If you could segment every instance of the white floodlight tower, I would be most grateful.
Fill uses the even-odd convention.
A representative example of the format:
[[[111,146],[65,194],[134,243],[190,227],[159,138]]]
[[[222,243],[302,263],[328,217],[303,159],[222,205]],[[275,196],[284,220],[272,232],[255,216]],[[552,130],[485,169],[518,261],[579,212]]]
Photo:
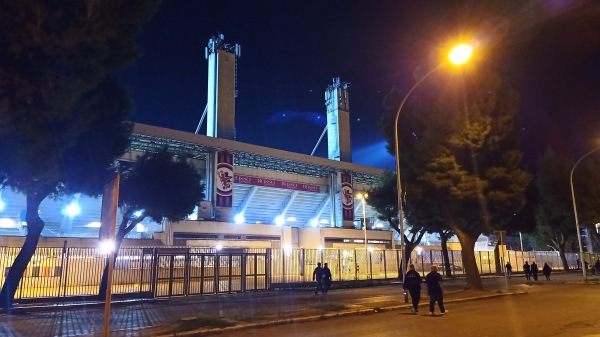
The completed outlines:
[[[221,33],[210,39],[208,45],[205,50],[205,56],[208,61],[208,84],[207,107],[205,111],[207,112],[207,136],[233,140],[235,137],[235,99],[237,96],[237,60],[241,55],[241,47],[237,44],[230,45],[224,42],[224,37]]]

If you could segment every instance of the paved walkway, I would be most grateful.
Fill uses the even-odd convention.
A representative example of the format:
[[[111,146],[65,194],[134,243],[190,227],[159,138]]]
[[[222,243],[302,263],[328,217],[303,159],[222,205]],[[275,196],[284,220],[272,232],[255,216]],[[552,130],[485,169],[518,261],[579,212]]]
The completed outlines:
[[[316,295],[311,291],[272,291],[219,295],[202,296],[114,304],[111,314],[111,336],[142,336],[173,335],[174,330],[179,329],[178,337],[192,334],[181,331],[181,318],[200,318],[204,324],[216,324],[225,322],[232,325],[226,329],[234,329],[265,324],[281,323],[292,320],[304,320],[319,319],[326,316],[345,315],[384,310],[409,310],[409,305],[404,303],[400,284],[394,285],[348,289],[333,289],[326,295]],[[96,305],[76,306],[70,305],[65,307],[44,306],[30,312],[10,316],[0,315],[0,336],[14,337],[37,336],[100,336],[103,328],[103,307]],[[453,303],[463,301],[530,291],[549,282],[557,283],[580,282],[581,273],[555,273],[550,281],[525,282],[523,275],[514,277],[509,282],[509,292],[506,291],[503,277],[488,277],[483,279],[486,292],[464,291],[465,279],[446,280],[445,285],[446,292],[445,299],[451,309]],[[200,331],[209,332],[215,329],[201,325]],[[428,305],[427,295],[422,296],[422,305]]]

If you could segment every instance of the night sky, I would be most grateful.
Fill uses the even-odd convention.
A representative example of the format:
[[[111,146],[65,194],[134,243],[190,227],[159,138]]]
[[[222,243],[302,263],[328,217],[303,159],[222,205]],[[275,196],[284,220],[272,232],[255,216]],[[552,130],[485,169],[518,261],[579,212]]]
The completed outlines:
[[[243,142],[308,154],[314,147],[325,125],[324,91],[335,76],[351,83],[350,92],[351,130],[354,163],[393,169],[395,160],[385,150],[386,143],[378,125],[383,109],[383,98],[394,85],[405,90],[416,82],[415,75],[431,69],[436,63],[436,52],[458,38],[467,38],[479,48],[481,65],[496,67],[520,94],[525,153],[531,163],[547,145],[576,157],[594,146],[600,134],[600,2],[550,0],[546,1],[505,0],[496,2],[436,0],[416,1],[163,1],[161,9],[146,27],[138,40],[145,51],[139,60],[120,73],[122,80],[132,91],[136,110],[133,120],[137,122],[193,132],[206,105],[207,83],[207,62],[203,54],[208,39],[218,33],[224,34],[226,43],[241,44],[241,57],[238,63],[238,98],[236,102],[236,140]],[[320,145],[317,155],[326,157],[326,138]]]

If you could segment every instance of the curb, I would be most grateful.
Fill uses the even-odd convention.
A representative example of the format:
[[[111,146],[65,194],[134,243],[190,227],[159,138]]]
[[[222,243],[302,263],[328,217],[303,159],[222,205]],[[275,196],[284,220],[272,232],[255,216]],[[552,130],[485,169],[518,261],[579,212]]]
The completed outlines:
[[[316,321],[334,318],[351,316],[365,314],[370,314],[398,310],[412,307],[411,304],[398,305],[380,308],[352,310],[341,312],[287,319],[264,322],[243,324],[222,328],[199,329],[190,331],[178,332],[176,336],[195,336],[238,331],[253,328],[259,328],[271,326],[283,325],[293,323],[300,323]],[[499,293],[473,297],[453,299],[445,301],[445,303],[456,303],[470,301],[489,299],[504,296],[528,294],[524,291],[512,291],[514,292]],[[156,337],[170,337],[174,334],[170,334],[156,335]],[[425,304],[421,304],[423,307]]]
[[[68,310],[82,308],[87,308],[104,307],[105,303],[103,302],[88,302],[86,303],[73,303],[44,305],[16,306],[12,308],[10,314],[6,313],[3,309],[0,309],[0,314],[5,315],[29,313],[30,312],[39,312],[64,310]],[[165,302],[165,300],[153,298],[154,299],[135,299],[127,300],[111,301],[111,306],[121,306],[142,303],[152,303]]]

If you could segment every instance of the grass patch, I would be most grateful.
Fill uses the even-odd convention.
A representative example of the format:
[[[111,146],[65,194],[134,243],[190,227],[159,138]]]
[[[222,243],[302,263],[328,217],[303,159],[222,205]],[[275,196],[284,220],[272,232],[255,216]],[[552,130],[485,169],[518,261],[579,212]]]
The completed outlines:
[[[341,311],[347,309],[347,306],[343,304],[339,303],[329,302],[320,302],[310,306],[312,307],[310,308],[316,309],[324,313]]]
[[[195,330],[201,328],[222,328],[234,325],[232,323],[227,321],[219,318],[213,317],[197,317],[190,319],[180,319],[177,323],[177,327],[175,330],[178,332]]]

